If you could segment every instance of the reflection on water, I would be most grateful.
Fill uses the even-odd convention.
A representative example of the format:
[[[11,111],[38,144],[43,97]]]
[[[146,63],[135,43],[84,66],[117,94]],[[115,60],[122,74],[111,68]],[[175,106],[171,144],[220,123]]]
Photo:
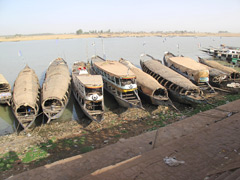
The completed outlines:
[[[27,63],[37,73],[41,85],[43,82],[44,76],[49,63],[58,57],[63,57],[67,62],[70,70],[75,61],[85,61],[95,54],[103,56],[103,42],[107,59],[116,60],[123,58],[128,60],[139,67],[139,62],[140,54],[147,53],[158,59],[162,59],[164,52],[169,51],[175,54],[181,54],[197,60],[197,56],[203,57],[208,55],[200,51],[199,47],[207,47],[211,46],[218,47],[222,44],[233,46],[239,46],[240,37],[148,37],[136,38],[132,37],[130,38],[103,38],[105,39],[97,38],[76,39],[54,40],[31,41],[9,42],[4,42],[0,43],[0,73],[4,75],[11,85],[13,87],[14,82],[18,74]],[[73,97],[71,96],[68,106],[61,117],[57,121],[75,120],[82,124],[87,125],[90,121],[83,113],[81,109]],[[11,111],[11,107],[0,105],[0,135],[14,132],[16,121]],[[105,111],[117,109],[118,105],[113,97],[106,92],[104,98],[105,107]],[[36,124],[38,125],[45,121],[44,116],[40,115],[36,120]],[[96,43],[94,47],[92,46],[93,42]]]

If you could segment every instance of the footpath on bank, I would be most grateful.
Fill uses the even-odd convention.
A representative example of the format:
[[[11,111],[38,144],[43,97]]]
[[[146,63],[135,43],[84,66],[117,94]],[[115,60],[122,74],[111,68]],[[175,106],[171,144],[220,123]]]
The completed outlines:
[[[55,179],[59,180],[76,179],[87,180],[94,179],[98,180],[107,179],[111,180],[118,179],[132,179],[136,180],[147,179],[167,179],[171,180],[178,179],[178,180],[185,179],[207,180],[218,179],[240,179],[240,100],[239,100],[217,107],[214,109],[199,113],[193,116],[154,131],[148,132],[138,136],[127,139],[122,139],[117,143],[80,155],[58,161],[8,178],[12,180],[25,179]],[[164,158],[174,158],[180,162],[171,166],[165,163]]]

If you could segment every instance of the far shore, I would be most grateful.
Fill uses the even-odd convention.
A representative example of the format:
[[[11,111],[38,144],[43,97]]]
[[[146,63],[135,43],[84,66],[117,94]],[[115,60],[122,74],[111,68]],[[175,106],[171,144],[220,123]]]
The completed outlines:
[[[117,38],[132,37],[181,37],[240,37],[240,33],[102,33],[96,34],[79,34],[81,35],[73,34],[64,34],[44,35],[36,35],[32,36],[28,35],[24,35],[6,36],[0,36],[0,42],[12,42],[25,41],[40,40],[59,39],[70,39],[89,38],[114,38],[119,37]]]

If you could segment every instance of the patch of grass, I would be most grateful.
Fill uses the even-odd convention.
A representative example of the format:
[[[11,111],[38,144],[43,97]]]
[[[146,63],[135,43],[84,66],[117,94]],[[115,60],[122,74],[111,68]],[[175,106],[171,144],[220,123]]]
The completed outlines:
[[[22,160],[23,163],[28,163],[33,161],[42,159],[47,157],[48,155],[47,151],[46,151],[43,149],[39,147],[31,147],[33,148],[29,148],[31,149],[27,152]]]
[[[112,137],[117,138],[121,137],[121,135],[119,134],[116,135]]]
[[[157,129],[159,127],[153,127],[151,128],[150,128],[146,131],[152,131]]]
[[[12,168],[14,163],[15,163],[15,161],[19,160],[18,155],[14,152],[11,151],[2,155],[0,155],[0,171],[4,171],[8,170]]]
[[[121,130],[120,132],[124,134],[124,133],[128,133],[128,131],[126,130]]]
[[[165,125],[163,120],[161,119],[162,120],[154,121],[153,120],[153,125],[159,126],[160,127],[164,127]]]
[[[94,148],[91,146],[85,146],[87,147],[83,147],[80,149],[81,153],[84,153],[92,151]]]

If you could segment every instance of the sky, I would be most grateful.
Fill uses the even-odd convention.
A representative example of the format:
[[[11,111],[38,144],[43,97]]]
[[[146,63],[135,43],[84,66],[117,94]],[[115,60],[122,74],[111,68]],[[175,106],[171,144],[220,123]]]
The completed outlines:
[[[0,0],[0,35],[30,34],[45,33],[75,33],[79,28],[85,32],[92,30],[103,30],[105,31],[109,29],[113,32],[122,31],[173,31],[178,30],[182,31],[211,32],[226,31],[236,33],[240,33],[240,25],[239,21],[240,13],[240,0],[117,0],[31,0]]]

